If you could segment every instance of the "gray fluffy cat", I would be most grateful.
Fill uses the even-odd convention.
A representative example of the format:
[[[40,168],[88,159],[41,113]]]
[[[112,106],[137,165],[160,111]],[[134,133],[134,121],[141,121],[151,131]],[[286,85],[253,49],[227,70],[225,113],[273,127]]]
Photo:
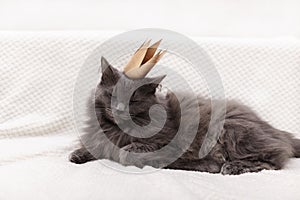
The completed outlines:
[[[140,167],[147,165],[173,169],[190,170],[214,173],[231,174],[241,174],[247,172],[256,172],[266,169],[281,170],[290,157],[300,157],[300,140],[295,138],[289,133],[276,129],[261,119],[249,108],[239,103],[232,101],[227,101],[225,119],[221,134],[215,146],[204,158],[199,159],[199,151],[207,132],[211,116],[211,100],[199,97],[196,110],[192,105],[187,97],[179,99],[170,91],[164,98],[157,95],[156,89],[165,76],[150,78],[144,78],[144,80],[131,80],[124,74],[111,66],[103,57],[101,61],[102,73],[102,78],[95,92],[95,96],[90,97],[89,110],[90,119],[87,123],[88,127],[85,129],[85,133],[81,138],[81,147],[73,152],[70,156],[70,161],[79,164],[98,159],[109,159],[125,165],[134,165]],[[179,158],[172,160],[178,154],[166,153],[157,158],[145,153],[156,151],[168,145],[175,137],[182,119],[187,122],[192,120],[195,111],[200,111],[201,118],[197,122],[197,133],[188,147],[184,149],[179,145],[173,145],[174,152],[179,150],[180,154]],[[135,137],[129,134],[135,130],[129,126],[125,132],[116,124],[121,124],[126,127],[126,123],[129,118],[136,124],[142,127],[148,125],[151,121],[149,110],[152,106],[157,104],[165,108],[167,118],[163,126],[158,133],[149,137]],[[120,80],[123,84],[117,86],[120,91],[128,91],[133,85],[146,80],[147,83],[137,89],[130,98],[129,106],[114,106],[111,102],[113,98],[113,89]],[[127,152],[137,153],[134,158],[128,156]],[[113,112],[118,114],[118,121],[114,117]],[[188,131],[189,126],[182,129]],[[114,146],[107,145],[110,141]]]

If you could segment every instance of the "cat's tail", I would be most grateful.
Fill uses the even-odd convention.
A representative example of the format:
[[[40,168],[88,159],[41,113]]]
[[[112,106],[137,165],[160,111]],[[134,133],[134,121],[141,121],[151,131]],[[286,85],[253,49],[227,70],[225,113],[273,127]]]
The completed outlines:
[[[300,139],[294,138],[292,140],[292,145],[294,149],[294,157],[299,158],[300,158]]]

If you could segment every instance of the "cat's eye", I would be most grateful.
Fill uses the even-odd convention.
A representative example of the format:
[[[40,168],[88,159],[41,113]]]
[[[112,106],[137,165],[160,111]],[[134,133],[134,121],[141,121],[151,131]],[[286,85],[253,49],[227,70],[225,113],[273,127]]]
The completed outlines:
[[[113,95],[111,95],[110,98],[115,100],[117,97]]]
[[[129,106],[138,105],[136,104],[140,101],[132,100],[129,102]]]

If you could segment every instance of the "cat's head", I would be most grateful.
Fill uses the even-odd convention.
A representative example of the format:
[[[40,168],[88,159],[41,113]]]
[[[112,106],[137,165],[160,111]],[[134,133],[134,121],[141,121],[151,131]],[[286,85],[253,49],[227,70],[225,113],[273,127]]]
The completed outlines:
[[[134,81],[108,63],[106,59],[102,57],[101,60],[101,65],[102,75],[101,80],[97,87],[96,94],[96,102],[95,100],[96,113],[115,123],[117,122],[113,114],[118,115],[119,121],[116,123],[121,123],[131,119],[136,122],[149,118],[149,110],[151,106],[158,103],[157,99],[155,95],[156,89],[160,83],[165,77],[165,75],[157,77],[136,79]]]

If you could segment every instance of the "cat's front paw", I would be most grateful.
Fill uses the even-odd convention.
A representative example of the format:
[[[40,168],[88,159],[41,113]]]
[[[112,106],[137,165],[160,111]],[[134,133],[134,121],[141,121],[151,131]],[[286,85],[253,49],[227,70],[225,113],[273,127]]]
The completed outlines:
[[[142,163],[140,158],[138,158],[138,153],[142,153],[143,152],[140,148],[139,150],[135,144],[131,144],[122,148],[119,155],[119,161],[122,165],[127,166],[135,166],[141,168],[145,167],[144,166]],[[132,153],[137,153],[134,155],[130,154]]]
[[[78,149],[71,153],[69,157],[69,161],[74,163],[77,164],[82,164],[95,159],[94,158],[89,152],[88,152],[84,149],[80,148],[82,149]]]
[[[128,145],[123,148],[123,150],[130,152],[139,153],[143,153],[152,152],[156,150],[157,148],[156,146],[152,145],[145,144],[141,143],[133,143],[129,145]]]

